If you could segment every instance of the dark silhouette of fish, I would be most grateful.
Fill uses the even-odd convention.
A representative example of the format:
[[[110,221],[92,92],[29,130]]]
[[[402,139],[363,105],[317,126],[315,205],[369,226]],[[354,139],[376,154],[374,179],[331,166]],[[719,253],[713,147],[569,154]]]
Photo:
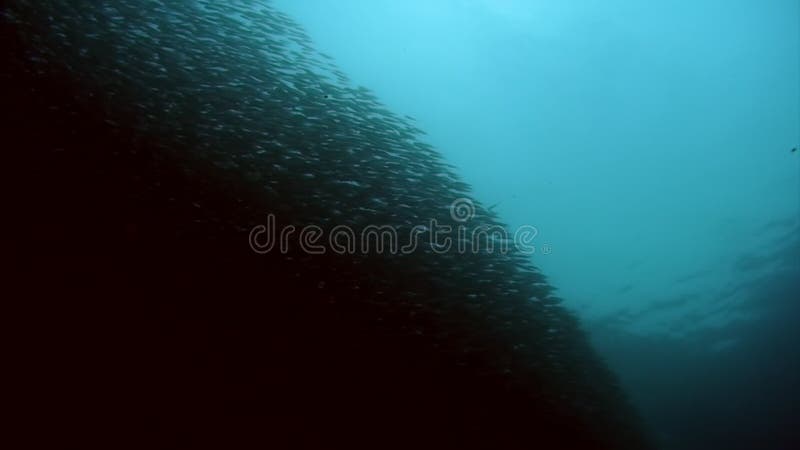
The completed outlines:
[[[14,198],[6,207],[4,221],[11,226],[14,290],[36,318],[20,341],[38,365],[30,382],[55,424],[47,427],[68,447],[102,439],[104,447],[143,446],[237,448],[252,446],[279,448],[529,448],[635,449],[648,447],[638,419],[611,373],[594,353],[574,316],[564,309],[543,276],[520,254],[434,252],[430,246],[408,254],[314,254],[302,250],[300,237],[292,235],[287,250],[256,254],[249,244],[250,231],[273,213],[277,227],[391,225],[404,232],[432,220],[455,225],[447,206],[470,191],[413,124],[387,110],[368,89],[351,87],[345,75],[315,50],[300,26],[265,2],[244,0],[175,2],[119,0],[5,1],[2,13],[2,96],[8,116],[3,120],[4,154]],[[469,227],[496,225],[484,210]]]
[[[488,211],[492,211],[498,206],[503,203],[502,202],[502,201],[495,203],[488,207],[487,209]]]

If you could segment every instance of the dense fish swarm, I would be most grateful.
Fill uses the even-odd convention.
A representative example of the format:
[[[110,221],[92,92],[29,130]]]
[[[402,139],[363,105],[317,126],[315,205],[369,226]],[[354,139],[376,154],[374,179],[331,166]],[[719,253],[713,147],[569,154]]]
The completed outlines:
[[[141,439],[156,446],[237,446],[252,442],[288,447],[642,448],[646,447],[636,418],[611,375],[590,348],[574,317],[562,307],[544,278],[521,253],[436,251],[426,244],[411,254],[307,254],[290,245],[289,252],[254,253],[248,243],[250,230],[274,213],[280,226],[390,225],[404,234],[433,220],[456,226],[449,207],[455,199],[469,197],[469,188],[422,138],[411,120],[391,113],[365,88],[354,88],[327,56],[317,53],[301,27],[267,3],[256,1],[36,1],[5,1],[2,12],[3,96],[9,116],[4,119],[5,151],[16,195],[12,203],[17,280],[40,307],[35,313],[43,364],[35,380],[62,423],[81,416],[81,426],[64,426],[64,440],[102,439],[107,445]],[[493,212],[478,204],[468,229],[500,224]]]

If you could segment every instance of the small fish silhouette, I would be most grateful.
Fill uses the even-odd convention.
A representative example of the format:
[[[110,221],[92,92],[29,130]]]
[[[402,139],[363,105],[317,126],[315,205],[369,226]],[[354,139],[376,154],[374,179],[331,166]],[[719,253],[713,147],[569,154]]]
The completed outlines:
[[[488,211],[492,211],[503,202],[501,201],[492,205],[487,208]]]

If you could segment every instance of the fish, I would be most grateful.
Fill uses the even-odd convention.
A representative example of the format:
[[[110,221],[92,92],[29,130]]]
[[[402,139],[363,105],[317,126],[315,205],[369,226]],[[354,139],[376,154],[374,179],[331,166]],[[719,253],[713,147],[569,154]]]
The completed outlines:
[[[486,209],[489,211],[493,211],[495,208],[501,204],[502,204],[502,201],[493,204]]]
[[[359,448],[436,446],[474,448],[565,447],[591,449],[642,449],[650,446],[643,427],[615,377],[593,351],[576,318],[563,306],[543,274],[522,254],[438,252],[432,245],[407,254],[306,252],[298,235],[290,235],[286,249],[254,253],[251,233],[272,216],[278,229],[389,226],[407,233],[430,221],[473,229],[501,224],[482,206],[466,226],[450,214],[454,201],[471,196],[470,188],[410,120],[392,112],[367,88],[353,86],[331,58],[317,51],[301,25],[266,1],[215,2],[12,0],[3,9],[3,98],[12,114],[3,126],[15,200],[10,204],[16,286],[43,302],[34,304],[41,372],[59,375],[34,382],[61,422],[93,423],[86,435],[113,433],[113,442],[128,439],[196,447],[255,445]],[[92,438],[77,435],[86,427],[71,427],[64,440]],[[98,411],[86,418],[74,410]]]

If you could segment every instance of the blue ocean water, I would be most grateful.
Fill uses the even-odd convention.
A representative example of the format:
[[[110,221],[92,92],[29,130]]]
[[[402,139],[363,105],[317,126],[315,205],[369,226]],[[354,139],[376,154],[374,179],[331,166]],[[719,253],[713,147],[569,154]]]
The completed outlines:
[[[538,231],[534,263],[542,268],[569,308],[578,314],[599,352],[619,376],[661,449],[773,449],[798,447],[800,376],[800,239],[800,152],[794,151],[800,144],[800,7],[795,0],[717,0],[654,2],[573,0],[556,2],[513,0],[341,0],[277,0],[276,4],[305,26],[318,49],[330,55],[356,84],[367,86],[394,111],[414,117],[428,139],[474,188],[475,198],[494,209],[510,226],[533,225]]]
[[[550,448],[659,449],[792,449],[800,447],[796,402],[800,388],[799,274],[800,151],[800,7],[792,1],[676,1],[659,5],[629,2],[488,0],[393,1],[253,0],[170,2],[159,0],[10,0],[0,6],[0,95],[9,114],[0,120],[6,149],[9,232],[13,315],[25,330],[12,336],[22,361],[9,365],[27,388],[21,411],[34,410],[36,434],[56,435],[62,446],[201,448]],[[529,232],[532,254],[493,251],[511,240],[494,234],[469,252],[431,239],[400,253],[375,247],[327,252],[312,235],[342,226],[352,232],[388,223],[390,238],[433,229],[436,221],[461,231],[505,227]],[[263,243],[276,226],[282,227],[280,248]]]

